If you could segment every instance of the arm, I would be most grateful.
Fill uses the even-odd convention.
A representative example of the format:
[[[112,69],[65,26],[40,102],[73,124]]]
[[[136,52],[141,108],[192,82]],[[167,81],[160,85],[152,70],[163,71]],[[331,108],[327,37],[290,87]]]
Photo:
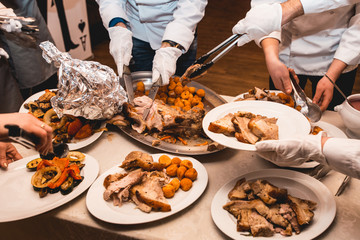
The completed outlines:
[[[360,140],[354,139],[332,138],[327,138],[329,139],[324,139],[323,152],[326,158],[328,165],[335,170],[347,175],[360,179]]]
[[[323,111],[325,111],[332,100],[334,88],[333,84],[324,76],[317,84],[315,94],[313,98],[313,102],[319,105],[320,109]],[[343,71],[346,68],[347,64],[337,59],[334,59],[329,68],[326,74],[334,81],[336,81]]]
[[[360,40],[358,37],[360,34],[360,4],[355,4],[355,14],[350,20],[347,28],[342,35],[338,48],[336,50],[333,61],[330,66],[326,74],[335,82],[341,74],[348,65],[357,65],[360,61]],[[334,87],[329,80],[324,76],[318,83],[313,101],[318,104],[323,112],[327,107],[331,100],[333,96]]]
[[[109,28],[109,24],[112,19],[117,18],[122,18],[127,21],[129,21],[129,20],[126,14],[125,7],[125,2],[127,1],[121,0],[96,0],[99,6],[99,9],[100,15],[102,19],[104,27],[107,29]]]
[[[198,23],[200,22],[203,17],[205,13],[205,8],[207,4],[207,0],[188,1],[184,0],[179,0],[178,6],[173,15],[175,19],[168,24],[165,30],[162,40],[171,40],[178,43],[187,51],[191,44],[193,40],[195,31]]]
[[[260,42],[264,52],[267,68],[276,88],[286,93],[290,94],[292,89],[290,82],[289,73],[288,69],[287,68],[279,59],[279,42],[277,39],[271,38],[267,38],[263,40]]]

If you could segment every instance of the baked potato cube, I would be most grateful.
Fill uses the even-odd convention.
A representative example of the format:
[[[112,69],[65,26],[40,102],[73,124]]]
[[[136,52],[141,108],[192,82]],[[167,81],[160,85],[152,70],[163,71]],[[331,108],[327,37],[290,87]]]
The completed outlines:
[[[173,186],[174,186],[176,192],[180,187],[180,180],[178,178],[174,178],[169,184]]]
[[[178,167],[176,164],[171,164],[170,166],[166,168],[166,172],[168,176],[173,177],[175,177],[177,175],[177,171]]]
[[[161,155],[158,161],[158,162],[166,167],[167,167],[171,165],[171,158],[169,156],[165,155]]]
[[[171,161],[172,164],[177,164],[175,165],[180,166],[181,160],[180,158],[176,157],[174,157]]]
[[[192,181],[188,178],[183,178],[182,180],[181,178],[180,185],[180,186],[183,191],[187,191],[191,189],[192,185]]]
[[[179,180],[180,178],[180,180],[184,177],[185,173],[187,170],[187,168],[183,166],[179,166],[181,167],[178,167],[177,172],[177,176]]]
[[[169,184],[168,184],[166,185],[162,188],[162,192],[163,191],[165,197],[168,198],[172,198],[175,194],[176,191],[174,186]]]
[[[186,171],[184,176],[187,178],[192,179],[190,180],[195,181],[197,178],[198,173],[197,173],[196,169],[192,168],[191,168]]]
[[[188,169],[193,168],[193,165],[191,161],[189,160],[182,160],[180,164],[180,166],[183,166],[187,168]]]

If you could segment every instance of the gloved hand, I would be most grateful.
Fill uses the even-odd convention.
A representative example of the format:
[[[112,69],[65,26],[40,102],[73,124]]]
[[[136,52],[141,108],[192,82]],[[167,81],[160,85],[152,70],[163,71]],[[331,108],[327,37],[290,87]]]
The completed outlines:
[[[131,54],[133,45],[132,38],[132,32],[126,28],[116,26],[108,29],[110,40],[109,49],[110,47],[110,53],[113,57],[117,66],[118,74],[121,77],[123,74],[123,69],[124,65],[128,66],[131,58],[132,56]]]
[[[303,137],[291,139],[277,140],[270,140],[257,142],[255,145],[258,155],[267,160],[270,161],[279,166],[294,166],[299,165],[310,159],[318,162],[322,164],[326,164],[326,160],[322,150],[321,144],[321,140],[323,132],[321,132],[317,135],[308,135]]]
[[[237,45],[241,46],[253,40],[258,40],[274,31],[281,31],[282,9],[280,3],[275,3],[273,4],[262,4],[252,7],[247,13],[245,18],[241,20],[234,26],[232,30],[233,34],[245,34],[239,38]]]
[[[9,20],[5,20],[5,22],[1,24],[1,28],[8,32],[20,32],[22,27],[22,24],[17,20],[11,19],[7,19]],[[5,16],[12,17],[16,17],[16,15],[13,10],[14,9],[8,8],[6,8],[2,3],[0,6],[0,15]]]
[[[173,47],[165,47],[157,50],[154,57],[153,64],[152,75],[152,79],[153,83],[157,81],[160,76],[161,76],[162,80],[162,84],[160,85],[165,85],[169,84],[169,78],[174,75],[174,74],[176,70],[176,65],[177,59],[181,56],[182,52],[180,49]]]

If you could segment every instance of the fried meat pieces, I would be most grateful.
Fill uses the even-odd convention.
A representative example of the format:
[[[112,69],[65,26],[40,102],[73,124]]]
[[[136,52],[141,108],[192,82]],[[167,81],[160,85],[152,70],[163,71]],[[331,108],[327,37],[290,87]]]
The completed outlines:
[[[288,194],[286,189],[281,189],[264,180],[257,180],[253,182],[248,181],[244,178],[241,178],[236,184],[233,189],[229,192],[228,197],[231,201],[225,204],[223,208],[233,215],[237,220],[237,231],[250,231],[253,236],[271,236],[276,232],[277,232],[285,236],[291,236],[293,229],[296,234],[300,233],[302,226],[310,223],[314,215],[313,211],[316,207],[316,203],[309,200],[305,200],[294,197]]]
[[[131,200],[134,202],[141,211],[148,213],[152,210],[161,211],[171,211],[171,206],[163,195],[162,187],[169,182],[169,177],[165,174],[163,165],[153,161],[152,155],[138,151],[134,151],[128,154],[120,167],[129,171],[123,174],[119,173],[111,174],[106,177],[103,184],[106,189],[103,194],[103,197],[105,201],[112,199],[114,206],[122,206],[122,203]]]
[[[278,127],[276,123],[278,119],[274,118],[268,118],[264,116],[252,114],[253,113],[240,111],[236,113],[230,113],[222,118],[210,123],[208,130],[216,133],[220,133],[224,134],[228,136],[235,136],[238,141],[246,143],[254,144],[259,141],[264,140],[278,140]]]

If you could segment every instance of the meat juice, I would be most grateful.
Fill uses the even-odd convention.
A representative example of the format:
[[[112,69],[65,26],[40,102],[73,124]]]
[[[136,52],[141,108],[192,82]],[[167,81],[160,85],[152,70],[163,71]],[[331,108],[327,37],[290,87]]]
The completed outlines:
[[[353,108],[354,108],[359,111],[360,111],[360,99],[352,99],[350,100],[349,100]]]

